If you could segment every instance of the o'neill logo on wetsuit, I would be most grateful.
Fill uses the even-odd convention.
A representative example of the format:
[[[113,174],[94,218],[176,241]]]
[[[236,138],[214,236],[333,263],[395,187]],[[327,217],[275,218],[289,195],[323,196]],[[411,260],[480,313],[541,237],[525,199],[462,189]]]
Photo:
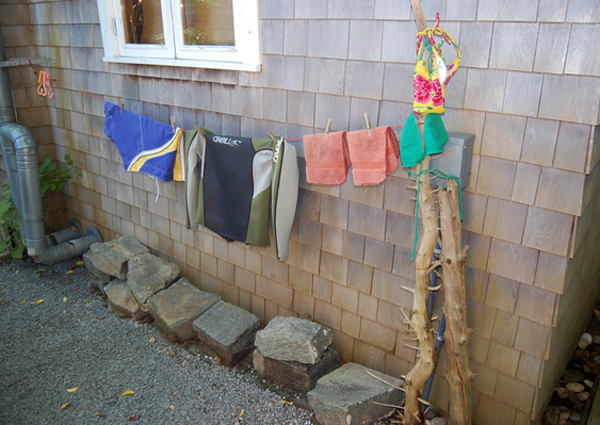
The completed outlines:
[[[212,140],[214,141],[212,142],[223,144],[234,147],[238,147],[242,142],[239,140],[235,140],[231,138],[222,136],[214,136]]]

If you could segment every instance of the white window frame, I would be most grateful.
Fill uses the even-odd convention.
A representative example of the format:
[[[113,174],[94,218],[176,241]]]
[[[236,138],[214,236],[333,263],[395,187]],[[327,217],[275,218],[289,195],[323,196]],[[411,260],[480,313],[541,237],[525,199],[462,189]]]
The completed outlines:
[[[123,16],[120,9],[121,0],[97,0],[104,50],[104,61],[118,63],[206,68],[258,72],[261,68],[261,60],[258,11],[259,0],[232,0],[234,28],[235,46],[190,46],[184,44],[181,10],[179,0],[161,0],[165,45],[138,45],[125,43]]]

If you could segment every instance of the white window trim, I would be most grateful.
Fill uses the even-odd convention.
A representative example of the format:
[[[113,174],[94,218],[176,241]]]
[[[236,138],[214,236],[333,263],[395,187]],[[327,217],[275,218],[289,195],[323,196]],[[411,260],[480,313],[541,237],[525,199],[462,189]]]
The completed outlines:
[[[165,28],[165,46],[142,45],[138,46],[126,45],[124,41],[122,15],[115,4],[116,0],[97,0],[104,50],[103,61],[114,63],[171,66],[219,69],[258,72],[261,68],[261,60],[258,13],[258,0],[232,0],[234,19],[234,34],[237,45],[220,47],[210,46],[184,46],[183,41],[183,33],[174,29],[178,22],[182,22],[179,7],[169,7],[170,4],[179,4],[178,0],[161,0],[163,7],[163,24]],[[167,35],[167,31],[171,31],[174,36]]]

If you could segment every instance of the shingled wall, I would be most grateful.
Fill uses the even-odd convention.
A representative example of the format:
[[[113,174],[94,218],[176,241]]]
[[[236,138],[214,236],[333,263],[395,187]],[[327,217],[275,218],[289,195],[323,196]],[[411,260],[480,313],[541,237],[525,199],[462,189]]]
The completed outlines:
[[[32,129],[40,145],[41,156],[61,159],[67,152],[82,163],[83,174],[49,205],[56,229],[70,217],[97,228],[106,240],[128,233],[180,266],[191,283],[257,314],[265,324],[276,315],[299,315],[334,328],[334,346],[345,361],[355,361],[397,377],[407,372],[415,361],[415,351],[404,346],[399,307],[411,308],[411,294],[399,288],[414,285],[414,265],[410,260],[414,234],[414,207],[406,171],[398,170],[380,187],[356,188],[350,180],[338,187],[315,187],[302,182],[288,262],[277,261],[274,248],[259,248],[228,242],[206,229],[195,231],[185,229],[183,183],[160,183],[160,197],[155,203],[156,185],[147,175],[125,173],[116,147],[103,135],[103,102],[79,90],[117,103],[124,96],[126,108],[166,123],[173,114],[184,129],[200,124],[224,134],[265,137],[268,130],[292,138],[323,131],[329,117],[335,130],[364,129],[363,112],[367,112],[373,125],[401,126],[411,110],[415,23],[407,0],[262,0],[260,10],[263,59],[262,71],[257,73],[105,63],[95,0],[39,1],[0,1],[0,20],[9,57],[45,56],[57,59],[48,69],[57,78],[53,100],[35,95],[37,77],[27,68],[11,69],[13,91],[21,123]],[[590,315],[598,292],[600,184],[598,137],[600,87],[599,6],[587,0],[530,1],[480,0],[424,0],[425,17],[431,19],[440,11],[442,26],[454,36],[463,51],[462,66],[449,85],[445,123],[449,130],[476,134],[471,181],[464,196],[464,242],[470,245],[467,271],[470,325],[475,329],[470,347],[474,377],[473,407],[477,424],[527,424],[539,418],[553,388]],[[434,386],[433,401],[447,408],[446,382],[438,377]]]

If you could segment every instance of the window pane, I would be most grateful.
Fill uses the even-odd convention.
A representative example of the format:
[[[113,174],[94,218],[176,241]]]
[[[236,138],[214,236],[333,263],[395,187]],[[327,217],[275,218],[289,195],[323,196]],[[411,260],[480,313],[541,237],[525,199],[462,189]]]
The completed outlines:
[[[180,0],[181,4],[183,20],[184,41],[185,45],[206,45],[229,46],[235,45],[234,34],[232,0]]]
[[[164,35],[161,6],[160,0],[121,0],[122,7],[124,15],[124,20],[126,43],[133,44],[145,44],[164,45]]]

